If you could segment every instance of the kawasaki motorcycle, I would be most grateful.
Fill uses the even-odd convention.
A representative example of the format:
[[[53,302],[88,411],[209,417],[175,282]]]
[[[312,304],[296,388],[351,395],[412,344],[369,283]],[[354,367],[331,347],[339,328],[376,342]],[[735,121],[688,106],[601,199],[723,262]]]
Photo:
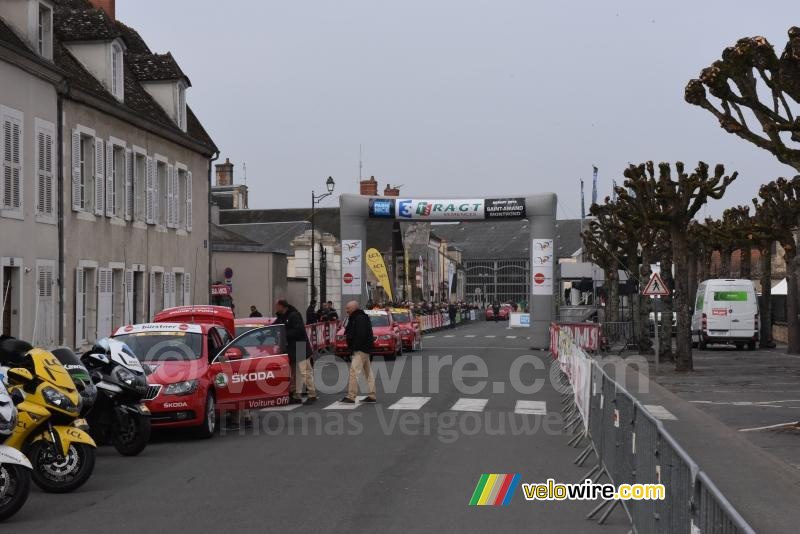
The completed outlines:
[[[0,522],[14,515],[23,505],[26,501],[29,493],[32,466],[28,459],[19,451],[9,446],[0,444]],[[17,423],[17,410],[15,405],[22,401],[22,395],[10,396],[3,384],[3,373],[0,369],[0,443],[13,431]]]
[[[98,393],[92,409],[85,413],[92,436],[103,442],[111,442],[120,454],[127,456],[135,456],[144,450],[149,440],[151,432],[151,419],[149,409],[144,405],[143,401],[148,389],[145,370],[130,348],[124,343],[114,339],[107,338],[97,341],[91,349],[82,355],[80,360]]]
[[[90,477],[94,469],[96,444],[93,439],[79,427],[81,423],[78,419],[82,405],[82,399],[69,373],[51,352],[33,347],[26,343],[16,340],[5,340],[0,343],[0,359],[7,357],[1,364],[9,366],[6,379],[11,395],[23,396],[23,400],[17,405],[18,421],[5,444],[25,453],[31,463],[33,481],[45,491],[57,493],[70,492],[84,484]]]

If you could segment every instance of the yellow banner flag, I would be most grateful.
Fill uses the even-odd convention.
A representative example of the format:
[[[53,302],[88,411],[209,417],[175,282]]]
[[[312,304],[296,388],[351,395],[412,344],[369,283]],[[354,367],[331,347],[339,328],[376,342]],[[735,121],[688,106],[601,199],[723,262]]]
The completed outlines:
[[[388,272],[382,255],[376,248],[369,248],[366,254],[366,262],[372,272],[381,284],[391,301],[394,301],[391,286],[389,279]]]

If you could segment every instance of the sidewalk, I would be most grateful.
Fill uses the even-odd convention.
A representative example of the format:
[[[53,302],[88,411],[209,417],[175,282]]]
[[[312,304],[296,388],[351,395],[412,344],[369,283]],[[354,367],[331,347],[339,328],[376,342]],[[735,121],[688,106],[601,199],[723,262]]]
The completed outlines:
[[[791,460],[799,457],[800,433],[785,433],[776,437],[769,430],[766,439],[755,432],[739,432],[743,426],[764,426],[780,418],[776,414],[783,411],[783,422],[798,418],[800,410],[771,408],[756,404],[761,397],[769,397],[772,405],[782,406],[787,403],[775,402],[777,396],[800,400],[800,384],[791,374],[800,370],[800,359],[771,351],[740,352],[716,350],[697,353],[694,373],[674,373],[671,364],[662,364],[658,382],[651,380],[630,366],[626,369],[625,387],[645,405],[652,405],[652,414],[660,413],[665,427],[757,532],[777,533],[796,532],[800,523],[800,470],[796,467],[800,462]],[[775,456],[768,445],[776,440],[782,443],[773,450],[786,454],[782,457]],[[769,380],[780,381],[784,386],[770,388]],[[772,410],[767,417],[757,418],[758,411]],[[735,410],[745,408],[752,411],[745,416]]]

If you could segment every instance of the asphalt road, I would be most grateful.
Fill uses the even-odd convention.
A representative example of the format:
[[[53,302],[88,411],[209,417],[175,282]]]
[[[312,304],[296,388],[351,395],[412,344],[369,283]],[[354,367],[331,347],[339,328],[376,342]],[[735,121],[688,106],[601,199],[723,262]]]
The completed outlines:
[[[385,366],[378,384],[379,405],[360,405],[351,410],[327,408],[342,396],[342,389],[335,386],[338,368],[330,356],[317,363],[318,381],[330,385],[317,404],[288,411],[259,412],[255,429],[224,433],[202,442],[176,432],[159,433],[143,454],[135,458],[119,457],[111,447],[101,447],[93,477],[84,487],[69,495],[48,495],[35,488],[22,512],[1,526],[3,533],[171,532],[497,532],[507,528],[540,532],[628,532],[627,516],[618,507],[603,527],[583,518],[594,502],[527,502],[518,488],[509,506],[485,507],[467,506],[482,473],[521,474],[521,482],[578,482],[589,466],[578,468],[571,463],[578,451],[566,446],[569,437],[561,433],[560,394],[549,384],[549,371],[525,363],[517,374],[527,387],[540,378],[545,384],[536,394],[515,388],[509,377],[519,356],[535,354],[548,364],[547,354],[529,350],[526,336],[506,329],[504,324],[477,323],[438,333],[424,340],[424,350],[385,364],[375,357],[377,367]],[[453,379],[454,367],[479,371],[482,361],[486,366],[486,387],[475,387],[481,378],[465,378],[463,385]],[[438,376],[429,366],[440,362]]]

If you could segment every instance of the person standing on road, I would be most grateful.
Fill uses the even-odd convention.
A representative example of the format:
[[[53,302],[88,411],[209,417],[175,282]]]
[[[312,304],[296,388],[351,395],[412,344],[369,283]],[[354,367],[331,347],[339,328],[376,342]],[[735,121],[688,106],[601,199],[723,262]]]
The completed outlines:
[[[318,322],[318,315],[316,309],[316,300],[312,299],[306,311],[306,317],[305,324],[313,324]]]
[[[455,304],[454,303],[450,303],[448,309],[448,313],[450,321],[450,328],[454,328],[456,327],[456,323],[457,309]]]
[[[500,304],[496,301],[492,304],[493,318],[494,322],[498,322],[499,320]]]
[[[287,350],[293,375],[289,385],[290,404],[302,404],[301,394],[302,384],[306,386],[308,393],[306,404],[311,404],[317,400],[317,396],[313,377],[312,356],[312,351],[301,314],[296,308],[283,299],[276,301],[276,319],[275,324],[284,324],[287,341]]]
[[[364,311],[360,309],[357,301],[350,301],[346,306],[346,311],[348,318],[346,322],[345,333],[348,347],[352,353],[349,375],[348,393],[340,402],[351,404],[355,403],[358,390],[358,378],[362,371],[367,379],[369,391],[363,402],[376,403],[376,389],[374,376],[371,369],[370,353],[373,349],[374,336],[370,319]]]
[[[251,311],[249,317],[252,318],[258,318],[263,317],[263,316],[260,311],[259,312],[257,308],[255,305],[251,305],[250,309]]]

